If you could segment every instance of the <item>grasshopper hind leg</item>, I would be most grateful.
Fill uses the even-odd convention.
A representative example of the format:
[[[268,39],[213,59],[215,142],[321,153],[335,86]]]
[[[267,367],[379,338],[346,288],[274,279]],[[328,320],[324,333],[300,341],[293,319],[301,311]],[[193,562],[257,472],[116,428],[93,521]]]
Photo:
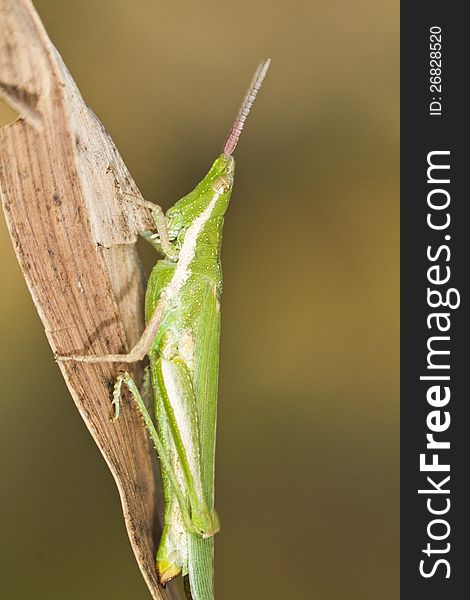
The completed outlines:
[[[186,527],[191,527],[189,511],[185,496],[179,486],[178,470],[168,451],[161,432],[157,432],[144,399],[151,405],[153,395],[149,367],[144,372],[142,391],[141,395],[135,382],[127,372],[120,374],[117,379],[113,394],[113,403],[115,410],[114,421],[118,420],[120,415],[122,386],[125,384],[137,406],[162,464],[164,472],[170,483],[172,492],[171,498],[166,499],[164,528],[157,552],[156,561],[157,573],[162,586],[181,573],[187,574],[187,538]],[[186,548],[186,552],[182,552],[182,547]]]
[[[114,408],[114,415],[112,420],[115,421],[119,420],[120,415],[122,386],[125,382],[130,390],[128,382],[132,378],[127,372],[119,375],[114,386],[112,404]],[[151,375],[150,366],[145,367],[142,385],[142,394],[140,399],[142,400],[144,407],[149,408],[152,404],[153,396],[151,380]],[[134,394],[132,394],[138,405],[139,404]],[[137,389],[136,383],[132,380],[135,387]]]
[[[122,389],[122,385],[125,384],[135,402],[144,422],[159,458],[173,487],[175,495],[179,505],[184,523],[187,530],[193,533],[197,533],[191,520],[189,507],[186,498],[181,489],[181,487],[175,474],[173,466],[167,451],[157,431],[139,390],[136,383],[127,371],[119,375],[114,388],[113,397],[113,404],[115,408],[115,414],[114,421],[118,420],[120,415],[120,401]]]

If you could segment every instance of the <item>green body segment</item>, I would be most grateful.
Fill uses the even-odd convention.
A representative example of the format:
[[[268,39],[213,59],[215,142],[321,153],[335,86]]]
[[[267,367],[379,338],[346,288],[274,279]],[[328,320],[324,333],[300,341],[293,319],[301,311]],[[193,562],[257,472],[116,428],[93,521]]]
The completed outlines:
[[[168,458],[185,497],[194,529],[190,532],[184,524],[180,506],[167,473],[162,469],[165,501],[164,530],[157,554],[157,568],[162,583],[181,573],[189,575],[193,600],[212,600],[214,596],[213,575],[213,534],[218,530],[218,520],[214,510],[214,472],[220,324],[220,297],[222,289],[222,276],[220,256],[224,215],[229,202],[233,180],[234,161],[231,156],[221,155],[195,190],[176,203],[166,214],[170,239],[177,251],[176,261],[165,258],[157,262],[149,279],[146,296],[146,316],[147,322],[161,299],[165,301],[165,313],[149,354],[154,395],[157,428]]]

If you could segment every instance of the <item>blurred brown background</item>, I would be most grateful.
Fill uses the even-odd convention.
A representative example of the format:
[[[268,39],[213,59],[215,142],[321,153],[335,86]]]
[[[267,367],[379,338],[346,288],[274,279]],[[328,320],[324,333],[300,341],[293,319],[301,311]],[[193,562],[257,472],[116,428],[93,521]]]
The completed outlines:
[[[143,0],[35,0],[36,7],[83,94],[112,135],[144,195],[168,207],[202,177],[221,147],[258,60],[270,55],[273,65],[238,148],[236,185],[225,227],[223,321],[217,472],[217,504],[223,527],[217,538],[217,584],[219,600],[254,599],[390,600],[398,598],[398,173],[399,2],[330,0],[326,2]],[[6,600],[116,600],[149,598],[126,537],[115,486],[61,379],[20,272],[2,219],[0,229],[3,281],[0,301],[2,392],[0,427],[1,517],[0,596]],[[8,121],[8,112],[0,106],[1,121]],[[153,254],[144,249],[148,267]]]

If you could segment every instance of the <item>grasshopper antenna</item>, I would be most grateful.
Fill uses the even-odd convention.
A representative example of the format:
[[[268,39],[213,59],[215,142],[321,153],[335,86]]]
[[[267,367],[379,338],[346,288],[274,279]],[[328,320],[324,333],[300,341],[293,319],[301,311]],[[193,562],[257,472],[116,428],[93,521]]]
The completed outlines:
[[[247,117],[256,98],[258,92],[266,75],[270,65],[271,60],[268,58],[260,63],[254,75],[247,92],[241,105],[225,143],[223,153],[227,155],[232,155],[236,147]]]

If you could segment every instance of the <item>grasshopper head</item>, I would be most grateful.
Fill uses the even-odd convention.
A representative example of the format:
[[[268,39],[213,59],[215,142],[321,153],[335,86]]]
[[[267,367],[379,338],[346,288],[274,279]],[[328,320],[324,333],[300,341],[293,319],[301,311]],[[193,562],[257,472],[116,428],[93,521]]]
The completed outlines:
[[[178,201],[166,214],[169,220],[169,227],[170,233],[174,230],[177,237],[180,233],[184,235],[184,231],[205,211],[214,199],[214,194],[218,195],[211,216],[223,216],[227,208],[233,185],[235,166],[235,161],[232,156],[225,154],[221,154],[214,162],[206,175],[193,191]]]

